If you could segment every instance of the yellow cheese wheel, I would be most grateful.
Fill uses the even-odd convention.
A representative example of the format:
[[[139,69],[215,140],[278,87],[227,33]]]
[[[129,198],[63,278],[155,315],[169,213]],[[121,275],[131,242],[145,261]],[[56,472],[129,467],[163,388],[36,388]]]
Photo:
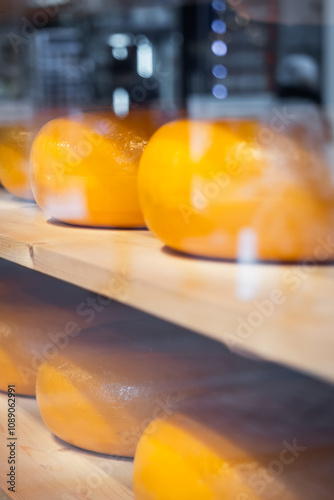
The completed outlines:
[[[266,364],[235,357],[219,344],[154,318],[145,320],[104,326],[84,333],[53,359],[41,365],[37,379],[37,399],[44,422],[57,436],[75,446],[101,453],[133,457],[139,438],[149,422],[160,416],[169,413],[173,405],[177,405],[184,399],[230,382],[233,377],[256,377],[264,372]]]
[[[160,128],[149,141],[141,159],[138,177],[139,198],[147,227],[166,245],[175,250],[188,254],[213,258],[248,260],[298,261],[305,259],[316,259],[316,249],[320,238],[327,238],[334,226],[334,185],[331,178],[330,169],[325,158],[322,143],[315,146],[312,134],[297,129],[282,133],[274,132],[261,122],[250,120],[201,121],[188,119],[171,122]],[[329,260],[334,254],[332,250]]]
[[[329,500],[333,498],[334,484],[334,389],[303,377],[290,380],[263,381],[250,387],[240,384],[206,396],[189,399],[167,418],[160,418],[148,426],[138,446],[134,467],[134,480],[135,500]]]
[[[107,112],[86,113],[53,120],[42,128],[34,141],[31,152],[31,176],[34,195],[37,203],[49,216],[66,223],[91,226],[140,227],[145,226],[139,203],[137,189],[137,173],[140,159],[148,140],[157,128],[168,119],[163,113],[149,110],[134,110],[125,118],[118,118],[111,111]]]
[[[0,179],[2,184],[9,192],[18,197],[23,199],[30,200],[34,199],[31,187],[29,171],[29,156],[30,146],[33,140],[34,132],[30,129],[28,125],[13,125],[9,126],[0,126]]]
[[[141,318],[143,314],[127,307],[113,302],[76,287],[9,263],[0,259],[0,390],[7,391],[8,385],[15,385],[17,394],[28,395],[35,395],[36,378],[39,365],[43,362],[56,356],[58,352],[64,350],[77,336],[81,335],[81,330],[95,325],[132,319]]]

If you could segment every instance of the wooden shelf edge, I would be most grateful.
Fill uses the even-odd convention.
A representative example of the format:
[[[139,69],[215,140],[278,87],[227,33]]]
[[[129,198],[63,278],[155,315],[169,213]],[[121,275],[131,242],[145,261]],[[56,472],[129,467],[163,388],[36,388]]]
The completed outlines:
[[[225,343],[231,350],[244,353],[288,366],[308,373],[334,383],[334,337],[331,326],[334,319],[334,311],[331,298],[334,293],[334,268],[329,265],[303,272],[296,266],[264,265],[258,264],[246,265],[200,260],[184,257],[165,250],[160,242],[149,231],[128,231],[100,230],[70,227],[49,221],[36,205],[16,200],[0,190],[0,257],[116,300]]]

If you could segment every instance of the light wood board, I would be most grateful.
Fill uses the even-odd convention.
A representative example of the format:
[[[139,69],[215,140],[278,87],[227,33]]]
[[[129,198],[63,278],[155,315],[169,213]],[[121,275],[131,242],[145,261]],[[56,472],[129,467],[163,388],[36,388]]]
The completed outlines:
[[[17,430],[16,463],[16,493],[10,492],[6,483],[6,477],[9,467],[7,463],[7,397],[4,393],[0,395],[0,499],[3,490],[4,498],[11,498],[19,500],[76,500],[87,497],[91,500],[133,500],[132,476],[133,462],[127,459],[122,460],[83,451],[70,446],[54,437],[45,426],[40,416],[36,400],[32,398],[16,397],[16,426]]]
[[[334,286],[334,268],[330,264],[307,268],[296,266],[268,264],[238,264],[189,258],[169,251],[149,231],[101,230],[66,226],[49,220],[33,203],[21,202],[0,190],[0,257],[104,295],[226,343],[232,350],[243,352],[295,368],[334,382],[334,308],[333,304]],[[259,312],[260,304],[266,307]]]

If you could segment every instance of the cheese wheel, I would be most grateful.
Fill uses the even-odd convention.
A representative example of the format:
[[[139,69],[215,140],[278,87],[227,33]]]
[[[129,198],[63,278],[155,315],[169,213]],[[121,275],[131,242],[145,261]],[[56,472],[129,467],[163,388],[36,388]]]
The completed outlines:
[[[53,120],[44,126],[35,139],[31,153],[31,172],[34,195],[39,206],[50,216],[67,223],[92,226],[135,227],[144,227],[144,221],[139,204],[137,188],[137,175],[140,159],[148,140],[156,129],[167,120],[160,113],[134,109],[126,118],[119,118],[110,112],[86,113],[71,117]]]
[[[291,261],[317,258],[317,249],[319,238],[327,238],[332,230],[334,222],[334,190],[329,168],[324,157],[323,143],[315,145],[309,133],[301,133],[299,128],[286,132],[279,133],[262,123],[250,120],[214,121],[182,120],[166,124],[158,130],[150,140],[142,156],[138,175],[139,197],[146,224],[162,242],[175,250],[189,254],[213,258],[248,260],[274,260]],[[327,259],[334,256],[333,250]]]
[[[173,405],[191,396],[231,382],[231,377],[252,378],[264,373],[266,365],[233,356],[221,345],[151,317],[146,320],[111,325],[85,332],[52,360],[42,364],[37,376],[37,399],[43,420],[53,433],[70,444],[96,452],[132,457],[139,439],[146,426],[159,415],[168,413]]]
[[[34,199],[31,187],[29,171],[29,154],[30,148],[33,138],[33,132],[28,127],[21,125],[11,125],[13,126],[0,127],[0,179],[2,184],[9,192],[18,197],[23,199],[30,200]]]
[[[0,260],[0,390],[7,391],[8,385],[15,385],[17,394],[34,396],[35,392],[36,378],[39,365],[46,360],[53,358],[60,351],[64,350],[80,333],[84,329],[95,325],[145,317],[141,313],[81,289],[46,276]]]
[[[189,399],[169,416],[158,419],[147,427],[138,446],[134,466],[134,488],[136,500],[319,500],[329,500],[333,498],[334,484],[334,389],[303,377],[292,380],[269,381],[264,379],[254,386],[237,385],[206,396]]]
[[[38,131],[51,119],[64,114],[65,110],[58,108],[51,108],[34,114],[29,122],[27,121],[19,123],[6,124],[0,125],[0,183],[12,194],[22,199],[33,201],[34,197],[31,184],[29,158],[31,147],[34,139]]]

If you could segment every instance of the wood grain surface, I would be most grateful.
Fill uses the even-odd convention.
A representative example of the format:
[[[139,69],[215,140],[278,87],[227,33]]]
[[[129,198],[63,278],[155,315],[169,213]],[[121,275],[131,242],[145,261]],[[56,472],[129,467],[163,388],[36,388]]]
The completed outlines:
[[[48,219],[35,204],[19,201],[0,190],[0,257],[104,295],[223,342],[233,351],[243,352],[295,368],[334,382],[334,338],[332,325],[334,318],[333,297],[334,285],[334,269],[331,263],[323,262],[315,265],[239,264],[191,258],[171,252],[148,231],[110,230],[70,227]]]
[[[16,493],[8,492],[6,481],[6,476],[8,467],[6,446],[7,438],[7,398],[6,394],[0,394],[0,500],[10,498],[20,500],[80,500],[84,499],[97,500],[133,500],[132,485],[132,461],[119,459],[86,452],[70,446],[54,437],[44,425],[39,413],[36,400],[32,398],[16,397],[17,439],[17,446],[16,450],[17,464]]]

